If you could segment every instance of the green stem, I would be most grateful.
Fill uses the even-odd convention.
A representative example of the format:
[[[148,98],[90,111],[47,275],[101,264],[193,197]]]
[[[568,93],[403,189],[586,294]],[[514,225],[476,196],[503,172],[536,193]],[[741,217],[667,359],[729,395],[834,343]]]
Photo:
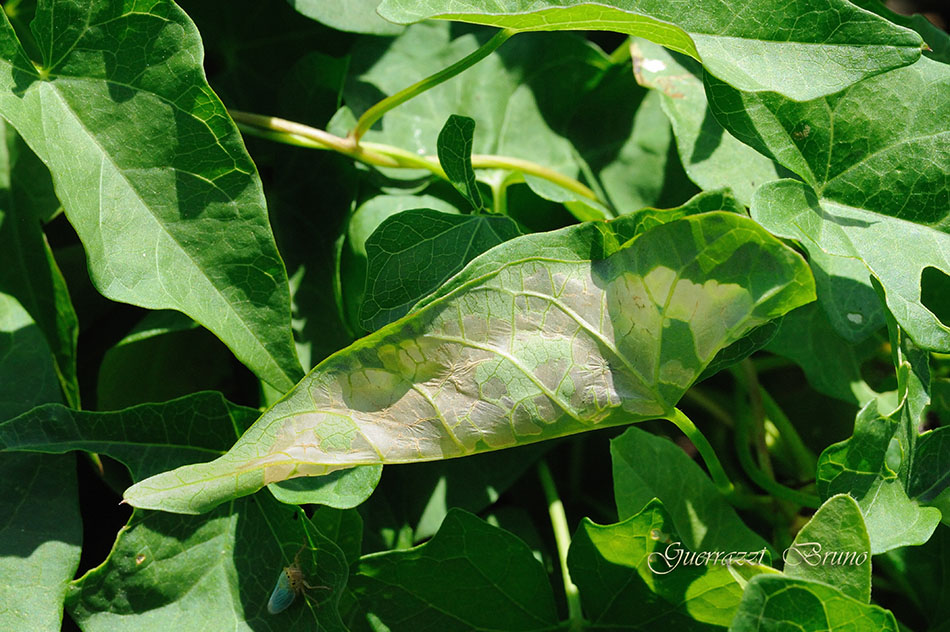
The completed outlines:
[[[457,62],[414,84],[380,101],[368,109],[359,119],[348,137],[358,144],[360,138],[387,112],[407,101],[457,75],[467,69],[493,52],[516,32],[511,29],[501,29],[491,39],[467,56]]]
[[[279,118],[233,110],[229,110],[232,119],[245,130],[251,127],[263,131],[265,136],[271,139],[300,146],[330,149],[364,162],[378,166],[398,167],[402,165],[395,159],[358,146],[353,140],[338,137],[328,132],[299,123]]]
[[[571,538],[565,512],[550,470],[543,458],[537,463],[538,474],[548,505],[549,514],[555,538],[569,616],[569,631],[574,632],[579,632],[584,629],[584,621],[579,592],[576,585],[571,580],[567,563],[567,559]]]
[[[422,156],[401,148],[385,144],[366,142],[357,145],[352,138],[342,138],[322,130],[299,123],[275,117],[230,110],[230,114],[242,131],[275,141],[302,147],[332,150],[373,166],[396,168],[424,169],[443,179],[448,179],[436,156]],[[604,204],[592,190],[580,182],[549,168],[526,160],[504,156],[474,154],[472,158],[473,169],[505,169],[542,178],[599,203]]]
[[[816,496],[790,488],[780,483],[757,467],[749,452],[750,434],[752,422],[752,415],[746,410],[739,410],[734,438],[736,451],[742,468],[750,480],[776,498],[794,503],[800,506],[815,508],[820,507],[820,501]]]
[[[764,387],[758,384],[758,388],[765,413],[775,426],[782,438],[783,443],[788,447],[798,469],[799,478],[809,480],[814,478],[817,465],[817,457],[805,444],[800,435],[785,413]],[[749,389],[746,373],[733,367],[729,371],[744,389]]]
[[[761,392],[755,367],[748,357],[740,362],[741,369],[744,373],[752,411],[753,429],[754,433],[752,438],[757,454],[759,467],[767,477],[774,480],[774,472],[765,439],[765,412],[762,400]]]
[[[613,65],[619,64],[625,62],[631,58],[631,49],[632,37],[627,37],[608,57],[608,61]]]
[[[549,181],[589,199],[605,205],[603,201],[599,199],[596,193],[587,186],[576,180],[544,166],[529,161],[511,157],[491,155],[472,154],[472,167],[478,169],[497,168],[518,171],[524,174],[533,175]]]
[[[791,454],[797,465],[800,478],[804,480],[810,480],[815,477],[817,466],[817,456],[804,443],[801,437],[787,416],[770,394],[760,386],[764,408],[766,413],[779,432],[785,445],[789,448]]]
[[[735,487],[726,474],[712,446],[691,420],[678,408],[674,408],[671,415],[664,417],[678,427],[694,445],[705,463],[712,479],[717,488],[724,496],[731,500],[745,501],[739,495]]]

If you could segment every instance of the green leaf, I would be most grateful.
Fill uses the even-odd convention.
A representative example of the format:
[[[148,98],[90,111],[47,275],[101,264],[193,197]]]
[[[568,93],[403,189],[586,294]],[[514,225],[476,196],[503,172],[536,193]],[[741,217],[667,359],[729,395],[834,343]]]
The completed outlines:
[[[867,604],[852,598],[831,586],[816,582],[776,575],[762,575],[751,580],[746,588],[742,601],[730,628],[730,632],[779,632],[793,629],[800,632],[824,632],[830,630],[837,632],[862,632],[866,630],[874,630],[882,632],[898,632],[898,625],[892,613],[877,606]]]
[[[45,337],[48,348],[54,353],[56,373],[65,396],[72,405],[79,406],[79,389],[76,372],[76,346],[78,334],[78,321],[63,277],[43,234],[40,222],[44,221],[58,209],[59,203],[53,193],[49,172],[18,135],[5,122],[0,121],[0,174],[0,292],[16,298],[33,319]]]
[[[332,541],[320,533],[300,509],[291,509],[263,495],[237,501],[203,517],[137,511],[119,535],[106,561],[71,584],[67,600],[69,613],[85,632],[108,632],[163,629],[248,630],[276,632],[301,629],[317,629],[338,632],[346,631],[336,609],[349,573],[346,557]],[[296,558],[308,584],[329,588],[304,591],[286,611],[273,616],[265,606],[283,568],[292,564]]]
[[[0,454],[0,478],[5,489],[0,497],[0,584],[0,628],[7,630],[57,631],[61,629],[63,604],[68,582],[74,575],[79,564],[82,534],[75,470],[75,457],[28,454]]]
[[[161,402],[190,394],[198,390],[222,389],[222,385],[231,375],[231,355],[219,340],[188,317],[177,311],[150,311],[119,343],[107,350],[99,367],[97,389],[97,409],[116,410],[147,402]]]
[[[516,537],[462,510],[452,509],[446,516],[437,534],[428,542],[414,549],[364,556],[350,584],[358,599],[359,617],[353,630],[379,629],[380,624],[392,629],[429,629],[447,632],[466,630],[550,630],[558,621],[550,582],[544,569],[532,555],[528,547]]]
[[[0,111],[48,166],[67,215],[86,247],[92,279],[101,292],[110,298],[150,308],[173,308],[184,312],[217,334],[243,362],[276,388],[286,391],[301,375],[290,333],[289,293],[285,272],[269,227],[260,180],[227,113],[203,78],[201,41],[192,23],[177,6],[167,0],[140,7],[117,10],[106,0],[76,4],[60,0],[41,3],[33,26],[44,57],[38,68],[26,56],[5,16],[0,28]]]
[[[454,215],[427,209],[404,211],[383,221],[366,242],[367,265],[366,284],[360,316],[361,325],[368,331],[373,331],[404,316],[416,302],[435,290],[477,256],[495,246],[518,236],[520,232],[516,223],[507,217],[480,215]]]
[[[950,327],[939,319],[947,316],[922,296],[921,286],[932,272],[937,278],[950,272],[943,253],[948,249],[950,225],[946,211],[950,185],[950,134],[945,123],[950,117],[950,66],[923,58],[914,65],[868,79],[842,92],[808,102],[793,102],[774,94],[745,94],[707,77],[711,105],[719,118],[733,134],[800,175],[807,184],[787,181],[772,182],[757,192],[751,214],[774,234],[800,240],[812,257],[812,265],[823,270],[815,276],[842,277],[836,289],[832,280],[826,293],[819,284],[819,296],[830,315],[839,312],[836,328],[843,334],[844,317],[860,330],[847,338],[855,340],[868,331],[869,315],[879,327],[876,316],[863,307],[875,303],[867,279],[868,271],[884,285],[888,308],[918,344],[933,350],[950,350]],[[824,295],[853,295],[834,307]],[[866,270],[854,266],[862,261]]]
[[[16,298],[0,292],[0,421],[9,419],[43,403],[61,401],[60,387],[51,351],[45,337],[33,319]]]
[[[471,150],[480,156],[497,155],[526,160],[574,178],[581,177],[622,210],[631,210],[660,201],[669,152],[670,130],[657,116],[655,101],[647,102],[649,112],[639,112],[646,92],[633,84],[624,68],[611,65],[605,53],[573,34],[534,34],[515,38],[461,75],[426,92],[424,97],[401,104],[364,136],[365,140],[388,143],[422,156],[436,154],[440,123],[454,113],[474,119],[479,132]],[[464,28],[463,35],[450,39],[455,31],[446,23],[426,23],[412,26],[391,43],[376,39],[360,41],[353,51],[352,72],[344,92],[345,102],[358,116],[384,96],[391,95],[473,52],[488,33]],[[601,204],[539,177],[528,175],[523,178],[540,197],[566,203],[579,219],[603,219],[612,215]],[[479,168],[477,176],[497,190],[506,184],[504,171]],[[392,178],[413,179],[428,175],[420,170],[381,170]],[[604,108],[603,99],[611,99],[609,111],[598,116],[598,108]]]
[[[0,498],[0,629],[9,630],[23,629],[57,631],[61,627],[63,599],[68,581],[75,573],[79,563],[82,532],[76,484],[76,463],[73,457],[0,453],[0,481],[4,485]],[[0,292],[0,428],[5,420],[44,403],[61,401],[62,397],[53,355],[41,330],[16,298]],[[10,252],[0,249],[0,260],[6,266]],[[50,296],[38,296],[35,301],[50,300]]]
[[[847,596],[869,604],[871,595],[871,557],[870,542],[860,508],[853,498],[844,493],[828,498],[797,535],[790,548],[786,551],[784,573],[790,577],[816,581],[834,586]]]
[[[879,554],[900,546],[921,544],[927,541],[940,521],[940,510],[922,506],[910,498],[898,473],[905,460],[900,457],[902,450],[899,438],[902,432],[900,417],[907,406],[906,402],[890,416],[879,413],[877,400],[872,400],[858,413],[852,437],[825,449],[819,458],[817,481],[818,492],[824,499],[839,493],[847,493],[856,499],[863,512],[873,554]]]
[[[858,413],[852,438],[830,446],[820,455],[816,481],[819,492],[824,499],[836,493],[847,493],[856,499],[863,512],[871,544],[872,553],[879,554],[900,546],[921,544],[928,540],[941,519],[941,511],[937,508],[920,506],[933,498],[922,499],[909,496],[915,472],[921,471],[933,476],[927,457],[923,461],[923,469],[919,470],[918,429],[930,400],[929,354],[917,347],[892,319],[888,318],[891,347],[897,374],[899,406],[890,414],[880,414],[878,400],[871,401]]]
[[[639,39],[630,44],[636,81],[658,96],[664,112],[671,122],[681,161],[691,180],[705,190],[730,187],[740,202],[748,206],[757,187],[780,176],[780,166],[733,137],[716,121],[708,105],[702,81],[702,68],[692,60],[673,54],[661,47],[646,40]]]
[[[396,35],[402,31],[403,27],[380,18],[376,11],[379,0],[287,0],[295,9],[304,15],[336,29],[344,31],[380,35]]]
[[[410,462],[455,457],[671,414],[678,399],[719,351],[754,328],[813,298],[812,279],[803,260],[748,219],[729,213],[709,213],[676,220],[649,230],[603,261],[556,260],[536,249],[523,254],[520,237],[482,255],[490,262],[501,248],[508,252],[500,265],[482,266],[478,257],[456,277],[457,288],[326,360],[247,432],[227,455],[215,461],[163,474],[129,488],[124,496],[132,505],[190,513],[205,511],[227,499],[253,492],[266,484],[297,476],[320,475],[355,465]],[[601,236],[600,228],[581,225],[574,231]],[[561,242],[574,240],[561,231]]]
[[[522,31],[579,30],[610,30],[647,39],[675,51],[695,57],[711,73],[742,89],[776,91],[800,100],[835,92],[869,75],[915,62],[923,45],[917,34],[860,9],[843,0],[813,2],[806,0],[790,7],[779,0],[763,0],[751,4],[740,0],[694,3],[672,3],[661,0],[607,0],[595,3],[589,0],[499,0],[483,7],[461,0],[383,0],[378,10],[383,17],[394,22],[408,23],[430,18],[465,21]]]
[[[474,119],[467,117],[452,115],[447,120],[439,134],[437,141],[437,149],[439,161],[449,180],[456,189],[472,206],[475,211],[482,209],[483,203],[477,186],[475,173],[472,167],[471,157],[474,137],[475,123]]]
[[[809,383],[816,391],[861,406],[878,395],[864,380],[861,373],[861,364],[875,352],[876,343],[872,341],[856,344],[850,344],[842,338],[832,326],[825,311],[817,303],[804,306],[793,311],[784,317],[777,333],[768,345],[767,350],[791,359],[802,368]]]
[[[0,451],[31,451],[57,454],[77,450],[101,453],[119,460],[128,467],[134,479],[138,480],[173,467],[202,460],[225,451],[234,438],[250,425],[259,414],[257,410],[230,403],[218,392],[198,392],[168,402],[141,405],[114,412],[79,411],[57,404],[48,404],[37,407],[0,424]]]
[[[362,504],[376,488],[382,475],[382,465],[373,465],[334,472],[323,477],[290,479],[267,486],[276,499],[284,503],[298,505],[309,504],[317,504],[339,509],[349,509]]]
[[[386,219],[404,211],[423,208],[441,212],[447,214],[458,214],[459,210],[451,204],[433,195],[391,195],[381,194],[370,198],[357,206],[350,216],[346,225],[340,256],[340,279],[343,305],[347,320],[355,332],[361,329],[359,313],[362,308],[367,281],[368,256],[366,250],[366,243],[371,236]]]
[[[682,540],[685,547],[693,551],[730,550],[759,550],[769,546],[763,539],[745,525],[732,508],[723,498],[705,472],[679,447],[671,441],[631,426],[619,437],[611,441],[610,449],[613,466],[614,493],[618,515],[622,520],[642,513],[646,505],[655,498],[662,502],[666,521]]]
[[[575,94],[568,98],[575,104],[575,112],[566,132],[584,163],[595,176],[612,208],[623,213],[649,206],[672,206],[682,203],[684,196],[690,194],[689,183],[675,155],[676,151],[671,128],[662,109],[659,95],[631,81],[629,65],[618,63],[606,69],[595,86],[578,98]]]
[[[568,557],[571,578],[579,588],[586,617],[599,629],[653,630],[661,620],[665,629],[688,630],[707,630],[712,626],[727,627],[742,597],[744,583],[747,578],[772,569],[758,565],[765,554],[764,549],[758,551],[684,547],[663,502],[653,499],[636,514],[616,524],[600,526],[585,518],[572,539]],[[731,566],[724,563],[692,563],[693,550],[699,553],[722,553],[716,558],[755,563]]]
[[[916,498],[923,502],[930,502],[944,492],[950,485],[950,427],[944,426],[927,432],[918,436],[912,470],[909,476],[908,485],[908,492],[911,497]]]
[[[337,545],[344,554],[347,563],[351,566],[357,562],[361,554],[363,529],[363,521],[359,512],[354,509],[343,510],[330,507],[320,507],[315,510],[311,521],[318,531]]]
[[[932,537],[923,545],[904,547],[890,551],[886,555],[887,561],[892,563],[902,580],[905,595],[931,625],[928,630],[943,630],[950,619],[950,603],[941,597],[950,589],[950,528],[942,526],[937,528]]]
[[[854,4],[864,9],[872,12],[894,23],[913,30],[920,34],[930,49],[922,53],[929,58],[946,63],[950,63],[950,35],[945,31],[939,28],[925,16],[920,14],[903,15],[890,10],[879,0],[849,0]]]
[[[411,535],[410,543],[418,543],[434,535],[438,530],[449,510],[455,508],[478,514],[493,506],[506,491],[521,478],[552,445],[548,443],[528,445],[513,449],[476,455],[470,458],[412,464],[388,469],[375,493],[360,509],[366,521],[367,530],[377,537],[382,548],[395,548],[390,535],[405,530]],[[313,479],[292,479],[288,482]]]

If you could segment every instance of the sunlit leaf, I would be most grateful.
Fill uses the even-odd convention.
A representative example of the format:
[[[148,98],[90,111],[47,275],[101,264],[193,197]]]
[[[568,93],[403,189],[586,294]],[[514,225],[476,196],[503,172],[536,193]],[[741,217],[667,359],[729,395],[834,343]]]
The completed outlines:
[[[891,612],[849,597],[835,587],[817,582],[791,578],[786,576],[762,575],[749,582],[735,618],[729,632],[777,632],[792,629],[801,632],[822,632],[828,630],[839,632],[862,632],[866,630],[876,630],[882,632],[897,632],[899,628]]]
[[[145,7],[119,7],[107,0],[77,4],[61,0],[40,3],[33,28],[44,57],[37,65],[27,58],[6,16],[0,24],[0,111],[48,166],[68,218],[83,241],[96,287],[109,298],[151,308],[175,308],[188,314],[221,337],[242,361],[275,387],[286,391],[302,374],[291,339],[287,277],[270,231],[260,180],[225,109],[203,79],[201,42],[193,25],[177,6],[166,0]]]
[[[662,0],[608,0],[595,3],[589,0],[497,0],[489,5],[456,0],[383,0],[378,9],[382,17],[405,24],[427,18],[467,21],[521,31],[580,30],[609,30],[647,38],[665,47],[700,59],[709,72],[744,90],[775,90],[796,99],[807,99],[838,90],[869,75],[913,62],[920,56],[921,40],[917,34],[859,9],[844,0],[822,1],[800,0],[791,6],[780,0],[761,0],[751,4],[740,0],[694,3],[667,2]],[[759,62],[767,57],[769,64]]]
[[[423,308],[361,340],[322,363],[284,399],[268,411],[228,454],[213,462],[166,473],[132,486],[124,495],[132,505],[190,513],[205,511],[228,499],[257,490],[265,484],[303,475],[319,475],[356,465],[409,462],[456,457],[575,433],[595,428],[670,415],[675,404],[715,355],[746,332],[813,298],[813,282],[802,259],[743,216],[721,212],[686,217],[648,230],[604,261],[552,259],[542,251],[520,254],[520,237],[483,254],[488,261],[497,250],[511,248],[504,262],[483,272],[477,258],[457,277],[458,289],[435,297]],[[573,241],[565,232],[561,243]]]

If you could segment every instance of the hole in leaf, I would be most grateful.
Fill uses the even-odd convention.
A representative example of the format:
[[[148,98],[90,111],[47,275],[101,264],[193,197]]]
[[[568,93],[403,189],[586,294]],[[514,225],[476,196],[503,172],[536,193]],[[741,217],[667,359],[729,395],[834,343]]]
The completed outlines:
[[[936,268],[929,266],[923,269],[921,276],[921,303],[939,320],[946,326],[950,327],[950,276]]]

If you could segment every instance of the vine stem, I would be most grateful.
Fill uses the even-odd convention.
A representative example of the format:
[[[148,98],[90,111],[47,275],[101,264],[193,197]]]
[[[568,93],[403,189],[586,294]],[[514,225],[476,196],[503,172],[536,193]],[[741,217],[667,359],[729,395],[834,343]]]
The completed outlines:
[[[728,499],[738,506],[743,506],[751,504],[751,499],[745,497],[739,493],[725,472],[712,446],[691,420],[679,408],[673,408],[673,412],[664,418],[676,425],[685,436],[693,443],[706,465],[712,479],[718,490]]]
[[[755,447],[758,458],[758,465],[762,472],[770,479],[774,480],[774,474],[768,449],[765,440],[765,413],[758,378],[755,367],[748,357],[740,362],[741,371],[744,373],[749,394],[749,400],[752,410],[753,430],[752,441]]]
[[[387,112],[407,101],[457,75],[492,53],[517,31],[510,29],[502,29],[484,44],[467,56],[455,63],[380,101],[368,109],[358,120],[355,126],[348,136],[357,145],[362,136]]]
[[[783,440],[790,449],[797,466],[799,478],[810,479],[814,478],[817,465],[817,457],[806,445],[790,420],[778,404],[765,388],[756,379],[756,386],[760,395],[763,408],[770,421],[774,424]],[[730,371],[740,386],[748,390],[750,386],[746,372],[736,367],[731,367]]]
[[[548,505],[548,510],[555,538],[563,581],[569,617],[569,632],[581,632],[584,628],[584,618],[578,589],[571,579],[567,563],[567,559],[571,538],[566,515],[550,470],[546,462],[542,459],[537,466],[538,474]]]
[[[342,138],[323,130],[281,118],[235,110],[228,110],[241,131],[271,140],[301,147],[332,150],[367,164],[381,167],[423,169],[443,179],[447,177],[437,158],[430,155],[419,155],[399,147],[379,143],[365,142],[357,144],[351,137]],[[531,161],[506,156],[474,154],[472,158],[472,167],[478,169],[504,169],[535,176],[556,184],[581,196],[601,204],[605,204],[590,188],[575,179]]]
[[[788,487],[776,481],[772,476],[756,466],[749,452],[750,432],[753,421],[750,417],[755,414],[748,412],[740,412],[737,417],[736,431],[734,437],[737,454],[743,470],[753,482],[776,498],[810,508],[818,508],[821,503],[817,496]]]

